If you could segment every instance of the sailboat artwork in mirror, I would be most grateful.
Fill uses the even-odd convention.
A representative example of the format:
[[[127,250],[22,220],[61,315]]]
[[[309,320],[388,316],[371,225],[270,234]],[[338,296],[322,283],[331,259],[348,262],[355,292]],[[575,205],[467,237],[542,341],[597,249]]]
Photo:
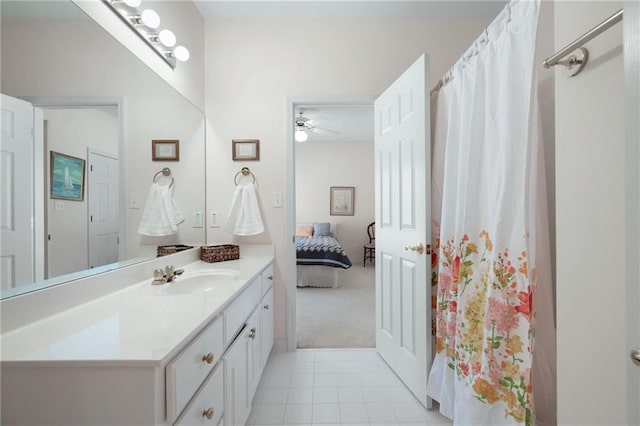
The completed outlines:
[[[205,211],[205,194],[201,184],[205,179],[205,120],[201,111],[70,1],[24,1],[2,0],[0,31],[0,84],[3,102],[3,124],[9,104],[16,105],[15,123],[28,123],[15,128],[33,143],[20,145],[24,150],[18,152],[4,135],[0,147],[3,155],[15,151],[15,179],[5,179],[9,169],[5,167],[2,184],[12,185],[11,194],[23,195],[0,200],[0,224],[14,223],[13,228],[0,227],[0,298],[9,298],[156,258],[158,246],[185,244],[196,246],[205,244],[205,228],[194,226],[192,211]],[[181,178],[173,187],[175,201],[185,212],[186,219],[175,234],[165,236],[145,236],[137,233],[143,210],[140,201],[146,199],[150,181],[158,168],[149,155],[148,140],[180,140],[180,162],[173,162],[172,171]]]
[[[82,201],[84,198],[85,160],[75,157],[62,154],[57,152],[51,151],[50,171],[51,193],[51,198],[75,201]]]

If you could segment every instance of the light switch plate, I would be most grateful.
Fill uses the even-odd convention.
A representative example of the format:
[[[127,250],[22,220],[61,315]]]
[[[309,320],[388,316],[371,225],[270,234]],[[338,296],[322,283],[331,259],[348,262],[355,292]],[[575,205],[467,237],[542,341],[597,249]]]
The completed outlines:
[[[283,206],[282,197],[282,193],[280,192],[273,192],[272,195],[272,207],[277,208],[282,208]]]

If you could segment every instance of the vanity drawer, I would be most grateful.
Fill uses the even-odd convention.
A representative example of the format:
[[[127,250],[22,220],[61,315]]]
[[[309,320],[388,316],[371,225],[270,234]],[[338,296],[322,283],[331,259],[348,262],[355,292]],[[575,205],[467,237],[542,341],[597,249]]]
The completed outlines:
[[[262,279],[262,295],[264,295],[272,288],[273,284],[273,275],[274,271],[273,268],[273,264],[271,264],[261,273]]]
[[[253,280],[249,286],[225,309],[225,346],[229,345],[237,333],[245,323],[245,322],[262,298],[262,281],[260,276]]]
[[[217,425],[221,418],[224,410],[224,393],[223,380],[224,376],[221,362],[205,383],[193,400],[185,410],[182,416],[176,423],[176,425]]]
[[[223,332],[223,323],[222,318],[218,318],[192,341],[166,368],[166,384],[167,414],[168,419],[171,423],[176,419],[213,368],[218,362],[224,351]]]

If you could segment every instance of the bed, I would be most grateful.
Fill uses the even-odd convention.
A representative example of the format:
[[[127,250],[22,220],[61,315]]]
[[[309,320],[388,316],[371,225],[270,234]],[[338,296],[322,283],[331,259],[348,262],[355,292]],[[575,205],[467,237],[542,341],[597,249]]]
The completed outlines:
[[[341,272],[351,267],[352,263],[335,236],[335,225],[327,224],[316,224],[317,225],[328,225],[324,228],[315,225],[315,235],[299,235],[304,232],[296,232],[297,280],[297,287],[313,287],[336,288],[340,286]],[[298,225],[298,231],[303,227],[307,227],[310,225]],[[323,228],[325,232],[317,232]]]

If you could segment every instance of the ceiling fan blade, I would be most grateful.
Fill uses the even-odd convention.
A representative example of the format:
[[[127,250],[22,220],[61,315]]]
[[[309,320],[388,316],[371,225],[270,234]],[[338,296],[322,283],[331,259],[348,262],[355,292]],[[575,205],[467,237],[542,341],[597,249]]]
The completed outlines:
[[[339,134],[339,132],[333,130],[316,127],[310,126],[309,125],[308,129],[312,132],[320,134]]]
[[[324,124],[325,123],[330,122],[328,121],[330,120],[323,116],[310,116],[308,121],[307,122],[315,126]]]

